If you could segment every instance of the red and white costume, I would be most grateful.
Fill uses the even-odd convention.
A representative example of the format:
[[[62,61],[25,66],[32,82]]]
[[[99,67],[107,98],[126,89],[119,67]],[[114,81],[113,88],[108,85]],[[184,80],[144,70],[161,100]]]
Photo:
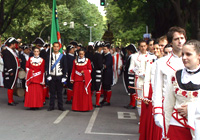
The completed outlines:
[[[198,95],[198,99],[194,102],[188,103],[188,110],[187,108],[188,112],[188,125],[189,125],[194,128],[194,140],[199,140],[200,138],[200,132],[199,134],[200,130],[200,124],[199,126],[200,122],[200,95]]]
[[[156,63],[151,60],[151,61],[146,62],[146,68],[144,84],[143,91],[143,98],[140,99],[144,102],[142,102],[142,106],[140,120],[140,124],[139,131],[140,135],[139,140],[147,140],[145,139],[152,140],[161,140],[162,136],[162,129],[155,124],[152,109],[152,98],[153,90],[152,88],[153,84],[152,84],[154,80],[155,69]],[[151,56],[154,57],[154,61],[156,58],[156,56],[154,55]],[[145,102],[145,101],[149,103],[147,105]]]
[[[195,130],[195,125],[199,127],[200,124],[191,123],[193,122],[191,121],[195,122],[195,114],[190,112],[194,112],[189,108],[187,117],[182,116],[179,114],[177,109],[181,107],[183,105],[189,105],[187,104],[198,102],[198,97],[200,94],[200,82],[198,78],[196,77],[200,77],[200,68],[198,67],[195,71],[197,70],[197,73],[192,73],[187,71],[190,71],[185,68],[182,70],[177,71],[175,75],[171,77],[171,81],[172,85],[167,87],[169,88],[168,93],[164,102],[164,106],[165,106],[164,110],[166,119],[166,128],[168,131],[167,137],[171,140],[181,139],[182,140],[192,140],[193,131]],[[193,140],[198,140],[193,137]]]
[[[91,73],[92,69],[90,60],[88,58],[84,58],[82,59],[75,59],[73,63],[73,67],[71,75],[71,77],[70,81],[74,81],[73,88],[73,93],[74,93],[72,105],[72,110],[79,111],[88,111],[93,109],[91,93]],[[81,71],[84,71],[84,74],[81,73]]]
[[[171,78],[173,74],[178,70],[184,67],[182,61],[182,59],[172,53],[173,54],[163,57],[156,61],[156,70],[154,78],[154,88],[153,86],[154,92],[152,98],[154,109],[153,107],[155,123],[160,127],[162,127],[163,131],[163,138],[166,137],[166,130],[163,123],[165,122],[163,116],[163,103],[165,96],[168,92],[169,87],[168,87],[171,83]]]
[[[144,98],[143,93],[144,95],[144,89],[143,91],[144,85],[145,79],[147,83],[148,81],[148,87],[149,87],[149,84],[150,80],[147,80],[148,78],[146,80],[145,75],[145,74],[148,63],[150,64],[150,63],[154,57],[154,55],[150,55],[147,51],[146,54],[143,54],[140,52],[136,53],[131,55],[131,60],[129,70],[130,73],[133,72],[135,73],[135,85],[137,89],[136,92],[137,96],[139,99]],[[137,106],[139,117],[141,114],[141,100],[137,100]],[[147,92],[150,89],[148,88]]]
[[[119,53],[115,52],[116,53],[112,54],[113,60],[113,85],[117,84],[118,78],[120,73],[120,69],[122,66],[122,59]]]
[[[45,64],[44,60],[40,57],[36,58],[35,57],[31,57],[26,63],[26,73],[27,71],[26,80],[26,88],[25,101],[24,106],[27,107],[33,108],[36,107],[43,107],[43,85],[45,80],[44,77],[45,68]]]

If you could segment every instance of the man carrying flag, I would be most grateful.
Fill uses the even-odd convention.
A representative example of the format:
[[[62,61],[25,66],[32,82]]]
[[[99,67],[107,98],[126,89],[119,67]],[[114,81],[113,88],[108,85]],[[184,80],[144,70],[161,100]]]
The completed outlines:
[[[67,64],[66,57],[62,52],[61,40],[60,35],[58,23],[58,19],[56,5],[56,0],[53,0],[53,10],[52,17],[51,36],[51,46],[53,45],[53,52],[51,52],[52,49],[50,49],[50,57],[49,55],[46,62],[46,69],[47,79],[49,84],[50,98],[50,102],[49,106],[48,111],[50,111],[54,110],[55,102],[55,95],[57,92],[58,105],[58,109],[62,111],[64,111],[63,104],[62,95],[63,83],[66,82],[67,78]]]

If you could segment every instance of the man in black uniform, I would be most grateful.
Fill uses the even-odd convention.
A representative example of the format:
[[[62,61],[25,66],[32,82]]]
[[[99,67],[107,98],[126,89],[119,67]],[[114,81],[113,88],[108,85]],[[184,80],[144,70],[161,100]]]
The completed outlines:
[[[110,44],[106,43],[108,44],[104,45],[103,50],[103,65],[104,69],[103,70],[102,85],[104,94],[104,98],[101,102],[102,105],[106,105],[109,106],[110,104],[111,94],[112,96],[111,86],[113,83],[113,59],[109,49],[110,49]]]
[[[57,92],[58,105],[58,109],[62,111],[64,111],[63,104],[62,93],[63,87],[63,83],[66,82],[67,78],[67,65],[66,56],[59,52],[59,46],[60,46],[58,42],[54,42],[56,43],[53,43],[53,52],[51,53],[51,57],[47,59],[46,63],[46,67],[47,79],[49,83],[50,97],[50,102],[49,106],[48,111],[50,111],[54,110],[55,102],[55,95]],[[51,60],[49,63],[49,59]]]
[[[73,41],[69,43],[71,44],[69,45],[73,45],[75,49],[75,54],[74,52],[75,58],[78,56],[78,52],[80,49],[81,48],[76,41]]]
[[[13,89],[15,85],[17,79],[18,71],[19,67],[20,69],[20,65],[19,58],[18,59],[17,54],[13,51],[15,48],[15,43],[19,43],[18,42],[14,37],[11,37],[7,39],[5,43],[6,47],[6,49],[2,52],[4,64],[4,68],[3,72],[4,78],[4,87],[8,89],[7,91],[8,99],[8,105],[15,106],[17,104],[13,99]]]
[[[68,45],[67,48],[67,57],[66,55],[67,59],[67,65],[68,71],[67,86],[67,99],[66,104],[72,104],[73,92],[73,85],[70,81],[71,74],[73,66],[73,62],[75,58],[74,55],[75,47],[72,45]]]
[[[23,45],[23,50],[21,54],[20,53],[19,57],[21,60],[20,64],[22,69],[25,71],[26,69],[26,62],[27,62],[29,58],[30,50],[28,46],[29,45]],[[25,79],[26,78],[22,79],[22,85],[25,90]]]
[[[130,95],[130,103],[126,106],[124,106],[125,108],[130,109],[134,109],[136,108],[135,104],[136,102],[136,98],[135,100],[136,94],[135,89],[129,88],[129,86],[135,87],[134,84],[134,79],[135,75],[133,73],[129,73],[128,70],[130,65],[131,55],[137,52],[137,50],[134,44],[131,44],[127,46],[126,49],[128,56],[124,69],[124,71],[123,80],[126,92]]]
[[[94,46],[95,46],[95,53],[93,57],[93,63],[92,67],[93,65],[92,76],[92,89],[96,91],[96,103],[95,107],[101,107],[101,105],[99,104],[101,93],[102,79],[103,63],[103,58],[101,53],[102,49],[102,48],[104,45],[104,43],[100,41],[97,41]]]

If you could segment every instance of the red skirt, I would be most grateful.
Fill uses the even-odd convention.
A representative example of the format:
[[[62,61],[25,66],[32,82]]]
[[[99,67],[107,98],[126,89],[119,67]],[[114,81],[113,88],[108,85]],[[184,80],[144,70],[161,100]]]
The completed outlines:
[[[192,136],[189,128],[181,127],[173,125],[170,125],[169,128],[168,132],[167,137],[168,138],[171,140],[192,140]]]
[[[142,101],[141,115],[140,120],[140,124],[139,131],[140,135],[139,140],[161,140],[162,136],[162,129],[156,125],[154,121],[154,117],[152,111],[152,104],[150,101],[148,105],[143,102]],[[149,99],[151,99],[152,95],[152,89],[150,85],[149,94]]]
[[[31,83],[28,87],[28,92],[26,92],[25,97],[25,101],[24,105],[25,107],[36,108],[43,107],[43,86],[39,84]]]
[[[82,82],[74,82],[73,86],[73,90],[74,96],[73,94],[72,110],[77,111],[89,111],[93,109],[92,101],[91,92],[91,84],[88,88],[88,95],[86,92],[84,87],[84,83]]]

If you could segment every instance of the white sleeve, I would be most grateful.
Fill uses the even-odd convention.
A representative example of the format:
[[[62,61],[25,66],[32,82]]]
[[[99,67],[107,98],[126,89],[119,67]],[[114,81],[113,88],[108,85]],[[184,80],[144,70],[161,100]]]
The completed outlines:
[[[132,55],[130,59],[132,59],[130,61],[130,65],[128,70],[129,72],[135,68],[135,61],[133,55]]]
[[[173,86],[172,81],[170,81],[167,86],[166,92],[167,94],[165,95],[164,104],[164,109],[165,119],[166,131],[168,131],[169,124],[172,116],[173,109],[175,105],[176,99],[174,91],[174,87]],[[170,80],[172,78],[171,76]]]
[[[118,64],[118,68],[119,70],[122,65],[122,59],[120,54],[119,56]]]
[[[163,92],[162,88],[163,90],[164,76],[161,69],[162,69],[162,63],[158,63],[161,62],[163,62],[158,60],[157,62],[155,74],[154,79],[154,92],[152,96],[152,103],[154,107],[154,114],[161,114],[163,113],[162,108],[162,104]]]
[[[154,83],[155,79],[154,81],[155,77],[156,67],[156,62],[158,61],[156,61],[152,64],[151,73],[151,82],[153,94],[154,94]]]

